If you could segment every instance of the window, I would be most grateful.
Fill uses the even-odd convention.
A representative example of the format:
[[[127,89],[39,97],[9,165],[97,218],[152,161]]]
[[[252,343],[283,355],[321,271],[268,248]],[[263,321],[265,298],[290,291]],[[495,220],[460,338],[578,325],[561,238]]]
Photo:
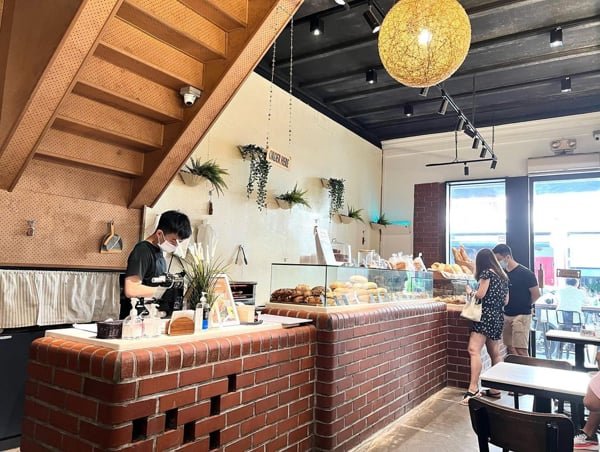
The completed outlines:
[[[477,182],[453,182],[447,184],[447,250],[447,262],[454,263],[451,247],[464,246],[469,256],[474,260],[478,251],[483,248],[492,248],[499,243],[506,243],[506,203],[505,184],[504,180],[488,180]]]

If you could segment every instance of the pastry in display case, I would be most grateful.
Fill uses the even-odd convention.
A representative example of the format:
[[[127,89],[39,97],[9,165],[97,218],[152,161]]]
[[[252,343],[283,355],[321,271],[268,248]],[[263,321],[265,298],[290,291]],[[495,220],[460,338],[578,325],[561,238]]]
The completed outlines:
[[[431,299],[433,294],[433,281],[431,272],[403,271],[358,267],[299,264],[272,264],[271,279],[271,291],[270,302],[325,307],[394,302],[405,300],[422,299]]]
[[[444,302],[450,304],[466,304],[466,287],[469,285],[474,288],[476,283],[474,276],[469,267],[456,264],[448,264],[436,262],[432,264],[431,269],[433,276],[433,290],[434,300]]]

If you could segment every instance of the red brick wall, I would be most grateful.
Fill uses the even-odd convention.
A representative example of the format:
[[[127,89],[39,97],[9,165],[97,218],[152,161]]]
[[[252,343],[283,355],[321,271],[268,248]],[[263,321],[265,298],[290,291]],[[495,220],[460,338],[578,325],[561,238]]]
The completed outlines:
[[[317,327],[315,450],[347,451],[407,412],[430,396],[434,392],[446,386],[447,334],[445,303],[418,303],[408,302],[404,305],[384,307],[372,311],[319,314],[287,309],[266,308],[268,313],[309,318],[313,318]]]
[[[44,337],[32,343],[21,446],[22,451],[51,450],[86,452],[122,449],[141,451],[161,451],[172,448],[180,450],[201,451],[212,449],[235,452],[243,451],[310,450],[313,444],[316,331],[313,326],[236,336],[217,340],[207,340],[142,350],[118,352],[104,348]]]
[[[446,240],[445,234],[446,224],[446,189],[444,183],[429,183],[425,184],[415,184],[414,189],[413,245],[413,252],[416,257],[421,252],[426,265],[428,266],[435,262],[444,262],[446,258],[445,244]]]

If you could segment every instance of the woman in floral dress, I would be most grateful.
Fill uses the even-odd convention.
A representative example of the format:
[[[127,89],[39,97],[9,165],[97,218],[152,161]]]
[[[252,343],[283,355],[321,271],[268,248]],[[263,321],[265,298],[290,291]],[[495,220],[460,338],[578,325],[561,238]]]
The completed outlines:
[[[474,293],[475,298],[482,302],[482,314],[480,322],[473,322],[469,340],[468,348],[471,370],[469,387],[461,403],[467,405],[470,398],[482,396],[479,390],[479,380],[482,367],[481,352],[484,344],[494,365],[502,360],[499,347],[501,341],[504,320],[503,307],[508,301],[509,282],[508,277],[499,264],[493,252],[489,249],[481,249],[476,256],[475,267],[475,277],[478,281],[478,289]],[[483,395],[497,398],[501,396],[499,391],[493,392],[488,389]],[[467,293],[472,293],[471,289],[467,286]]]

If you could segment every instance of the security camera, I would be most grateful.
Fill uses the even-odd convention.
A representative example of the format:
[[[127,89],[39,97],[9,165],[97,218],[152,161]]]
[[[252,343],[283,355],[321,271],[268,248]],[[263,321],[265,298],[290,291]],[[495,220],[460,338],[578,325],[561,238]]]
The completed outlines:
[[[600,130],[596,130],[594,131],[593,132],[593,136],[594,140],[599,141],[600,141]]]
[[[183,98],[184,106],[188,107],[192,106],[201,95],[202,91],[192,86],[185,86],[180,89],[179,93]]]

